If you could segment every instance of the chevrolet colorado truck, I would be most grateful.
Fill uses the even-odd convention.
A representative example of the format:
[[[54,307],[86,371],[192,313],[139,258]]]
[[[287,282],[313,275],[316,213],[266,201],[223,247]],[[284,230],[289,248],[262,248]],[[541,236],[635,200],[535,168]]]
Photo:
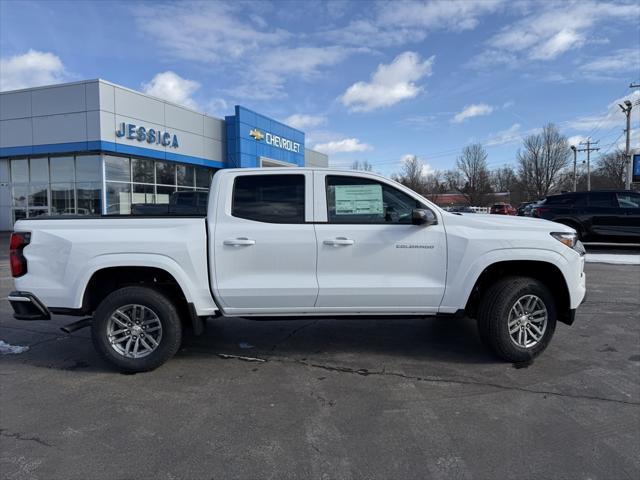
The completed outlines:
[[[314,317],[337,318],[395,318],[466,315],[477,320],[481,340],[502,359],[513,362],[528,361],[547,348],[558,322],[571,325],[585,294],[584,250],[572,228],[541,219],[492,215],[448,213],[406,187],[384,177],[366,172],[298,168],[224,169],[215,173],[210,190],[206,216],[151,216],[47,217],[17,221],[10,242],[10,263],[16,289],[8,298],[18,320],[49,320],[52,315],[74,315],[86,317],[67,326],[67,332],[90,325],[95,349],[120,371],[136,372],[152,370],[171,358],[179,348],[185,326],[201,334],[206,318],[218,316],[262,319]]]

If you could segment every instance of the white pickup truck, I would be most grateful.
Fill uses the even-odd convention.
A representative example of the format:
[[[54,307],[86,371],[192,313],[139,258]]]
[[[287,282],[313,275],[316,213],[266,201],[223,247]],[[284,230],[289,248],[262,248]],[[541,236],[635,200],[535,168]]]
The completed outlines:
[[[122,371],[134,372],[155,369],[177,352],[185,326],[201,334],[206,318],[218,316],[251,318],[350,317],[383,317],[469,316],[477,319],[481,340],[503,359],[515,362],[530,360],[547,348],[558,321],[571,325],[585,294],[584,250],[572,228],[540,219],[493,215],[448,213],[404,186],[372,173],[317,168],[222,169],[213,176],[206,217],[105,216],[92,218],[49,217],[17,221],[11,240],[10,259],[16,290],[8,296],[18,320],[47,320],[54,314],[90,317],[66,326],[69,331],[91,325],[93,341],[100,354]]]

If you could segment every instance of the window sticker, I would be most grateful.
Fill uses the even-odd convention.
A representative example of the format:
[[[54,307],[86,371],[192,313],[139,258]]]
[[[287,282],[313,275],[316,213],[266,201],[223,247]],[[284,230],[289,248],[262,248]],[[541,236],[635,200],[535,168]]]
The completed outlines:
[[[372,185],[335,185],[335,215],[383,215],[383,208],[382,187],[377,183]]]

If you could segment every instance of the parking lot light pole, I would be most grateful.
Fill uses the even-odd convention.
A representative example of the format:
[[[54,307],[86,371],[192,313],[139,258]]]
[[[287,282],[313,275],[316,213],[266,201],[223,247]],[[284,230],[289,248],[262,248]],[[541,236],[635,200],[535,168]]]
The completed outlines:
[[[573,152],[573,192],[577,192],[577,148],[573,145],[570,147]]]

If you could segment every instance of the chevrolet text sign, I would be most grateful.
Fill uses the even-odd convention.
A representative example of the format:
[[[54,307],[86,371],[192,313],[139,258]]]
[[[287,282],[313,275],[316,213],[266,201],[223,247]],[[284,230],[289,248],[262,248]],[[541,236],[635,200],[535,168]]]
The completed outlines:
[[[270,145],[275,147],[280,148],[296,153],[300,153],[300,149],[301,147],[300,143],[294,142],[293,141],[268,132],[263,133],[257,129],[252,129],[249,134],[252,137],[257,141],[264,139],[266,143]]]

